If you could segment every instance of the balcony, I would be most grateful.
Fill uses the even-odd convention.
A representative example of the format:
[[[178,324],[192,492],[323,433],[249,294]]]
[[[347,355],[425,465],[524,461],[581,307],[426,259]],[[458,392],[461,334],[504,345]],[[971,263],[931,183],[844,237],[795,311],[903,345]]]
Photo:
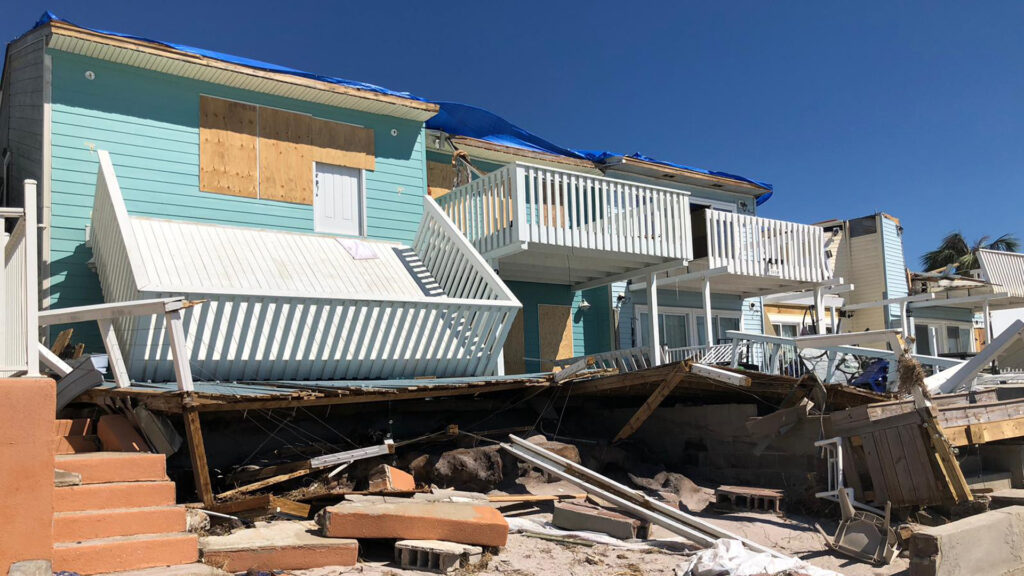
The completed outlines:
[[[513,163],[468,184],[454,189],[437,202],[486,260],[499,267],[502,279],[567,284],[580,289],[680,266],[692,257],[689,195],[684,192],[521,163]]]
[[[668,271],[658,282],[663,286],[675,286],[681,288],[701,289],[705,281],[714,277],[714,292],[741,295],[747,297],[813,288],[830,279],[832,275],[826,263],[824,231],[819,227],[721,211],[705,210],[694,214],[694,258],[686,270]]]

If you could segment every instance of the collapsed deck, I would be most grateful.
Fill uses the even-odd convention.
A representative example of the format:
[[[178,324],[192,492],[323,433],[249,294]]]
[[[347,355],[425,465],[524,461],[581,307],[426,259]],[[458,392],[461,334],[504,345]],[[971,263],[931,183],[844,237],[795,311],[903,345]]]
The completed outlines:
[[[90,241],[105,301],[112,302],[178,296],[203,303],[185,312],[184,329],[190,364],[198,380],[325,380],[463,376],[493,374],[509,327],[520,304],[430,198],[425,198],[424,215],[411,248],[388,242],[138,217],[128,214],[108,153],[101,152]],[[161,382],[175,379],[163,318],[140,317],[119,319],[115,326],[131,380]]]

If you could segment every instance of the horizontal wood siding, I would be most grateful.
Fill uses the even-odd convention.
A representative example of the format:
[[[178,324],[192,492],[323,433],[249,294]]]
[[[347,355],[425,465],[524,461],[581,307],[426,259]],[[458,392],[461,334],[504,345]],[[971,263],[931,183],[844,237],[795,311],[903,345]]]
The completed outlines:
[[[886,298],[906,297],[909,293],[907,282],[906,266],[902,240],[902,234],[897,223],[885,215],[880,215],[886,290]],[[899,327],[900,322],[900,310],[898,305],[891,305],[887,307],[888,316],[887,321],[890,328]]]
[[[44,56],[42,36],[36,35],[19,40],[9,46],[3,80],[3,105],[0,111],[0,151],[8,147],[12,155],[8,205],[23,206],[23,183],[25,179],[36,179],[42,186],[42,145],[43,123]]]
[[[423,212],[422,197],[425,192],[425,155],[422,123],[249,92],[51,50],[53,57],[53,209],[52,248],[55,306],[72,306],[100,301],[99,284],[86,264],[92,254],[84,245],[86,226],[92,206],[97,167],[95,148],[110,151],[130,213],[143,216],[304,232],[313,231],[313,206],[199,192],[199,112],[200,94],[311,114],[317,117],[374,129],[376,170],[366,173],[367,235],[371,238],[406,243],[412,242]],[[95,80],[86,80],[85,71],[94,71]]]

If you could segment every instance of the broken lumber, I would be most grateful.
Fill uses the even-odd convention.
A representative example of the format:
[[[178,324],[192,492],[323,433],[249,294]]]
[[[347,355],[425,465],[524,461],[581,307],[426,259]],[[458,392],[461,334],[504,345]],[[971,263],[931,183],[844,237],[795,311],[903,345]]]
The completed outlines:
[[[692,364],[689,369],[691,373],[734,386],[747,387],[751,387],[751,380],[748,376],[718,367],[701,364]]]
[[[217,499],[225,499],[242,494],[248,493],[309,474],[313,469],[305,469],[283,474],[230,490],[217,495]]]
[[[655,390],[646,401],[615,436],[613,443],[624,439],[635,433],[672,391],[690,369],[684,364],[680,364]]]

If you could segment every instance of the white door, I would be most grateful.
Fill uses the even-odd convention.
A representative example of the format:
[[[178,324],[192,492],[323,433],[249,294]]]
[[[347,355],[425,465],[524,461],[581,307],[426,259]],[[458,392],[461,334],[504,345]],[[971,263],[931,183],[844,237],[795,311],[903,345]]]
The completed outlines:
[[[362,234],[363,211],[361,171],[354,168],[316,163],[314,181],[314,231],[319,232],[357,236]]]

